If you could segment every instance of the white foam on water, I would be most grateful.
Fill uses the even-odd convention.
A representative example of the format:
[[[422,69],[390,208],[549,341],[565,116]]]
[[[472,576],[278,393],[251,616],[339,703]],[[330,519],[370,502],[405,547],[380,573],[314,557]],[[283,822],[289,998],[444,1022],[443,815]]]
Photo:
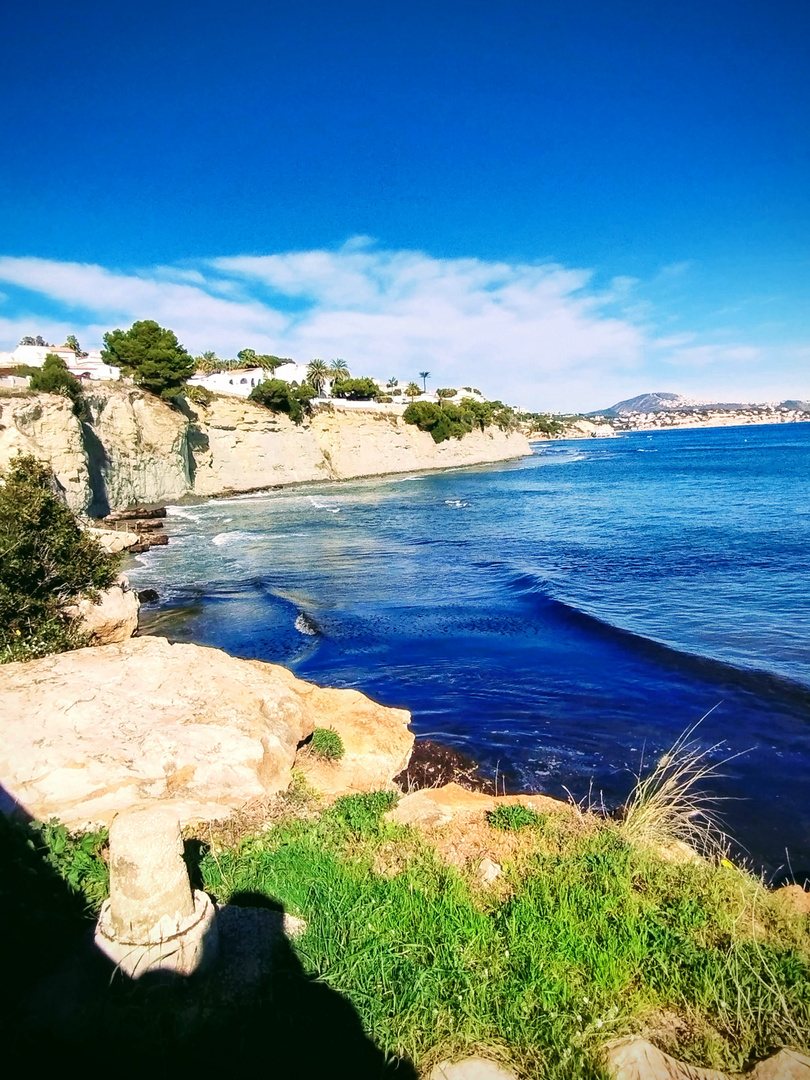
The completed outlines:
[[[449,507],[456,508],[466,508],[470,506],[470,503],[463,500],[458,499],[456,500],[445,500],[445,505]]]
[[[294,624],[296,630],[303,634],[310,636],[317,636],[317,629],[310,619],[305,613],[301,612],[297,617]]]
[[[214,536],[211,541],[213,545],[219,547],[234,544],[243,541],[251,540],[255,534],[251,532],[239,530],[221,532]]]
[[[332,513],[340,513],[341,508],[327,503],[318,501],[317,497],[313,496],[309,496],[309,503],[316,509],[320,509]]]

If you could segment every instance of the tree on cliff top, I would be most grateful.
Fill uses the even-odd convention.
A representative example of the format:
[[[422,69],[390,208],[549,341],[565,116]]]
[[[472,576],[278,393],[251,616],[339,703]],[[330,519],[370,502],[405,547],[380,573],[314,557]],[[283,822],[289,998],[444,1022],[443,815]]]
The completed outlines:
[[[21,455],[14,459],[0,480],[0,663],[29,658],[73,648],[82,643],[62,613],[65,605],[84,595],[93,595],[112,584],[116,576],[118,560],[106,554],[95,539],[79,527],[71,510],[59,496],[58,485],[50,468],[32,457]]]
[[[69,372],[63,359],[56,354],[48,353],[42,367],[34,369],[30,377],[29,385],[31,389],[41,392],[59,394],[70,399],[73,403],[75,413],[79,414],[81,410],[82,386],[78,379]]]
[[[102,357],[106,363],[117,366],[126,374],[132,375],[136,384],[165,399],[169,399],[177,395],[185,382],[194,372],[195,362],[171,330],[160,327],[154,320],[136,321],[128,331],[117,329],[104,335],[104,346]]]

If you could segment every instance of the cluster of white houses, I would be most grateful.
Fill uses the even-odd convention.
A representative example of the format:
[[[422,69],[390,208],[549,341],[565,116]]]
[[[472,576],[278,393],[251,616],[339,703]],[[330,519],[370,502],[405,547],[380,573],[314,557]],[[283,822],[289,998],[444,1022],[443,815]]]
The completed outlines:
[[[99,350],[79,353],[67,346],[21,345],[10,351],[0,352],[0,386],[28,386],[28,377],[14,373],[13,369],[21,365],[41,368],[48,354],[54,354],[63,359],[69,371],[78,378],[84,380],[119,380],[120,368],[105,363]],[[289,384],[304,384],[308,378],[308,365],[289,361],[271,371],[258,366],[216,371],[208,374],[196,373],[188,379],[189,384],[203,387],[217,394],[225,394],[247,397],[258,384],[267,379],[279,379]],[[381,392],[391,396],[394,402],[406,403],[408,399],[405,392],[410,383],[406,381],[372,379]],[[469,396],[484,400],[479,391],[469,387],[459,388],[458,397]],[[325,379],[323,392],[326,397],[331,392],[331,380]],[[428,392],[419,396],[429,400],[438,400],[434,393]]]

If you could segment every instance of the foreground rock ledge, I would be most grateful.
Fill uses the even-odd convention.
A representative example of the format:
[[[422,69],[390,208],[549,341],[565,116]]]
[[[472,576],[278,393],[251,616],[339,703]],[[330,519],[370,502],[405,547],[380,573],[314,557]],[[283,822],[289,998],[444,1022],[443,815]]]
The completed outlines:
[[[143,802],[159,800],[171,803],[183,823],[223,819],[247,802],[288,788],[298,746],[317,726],[330,727],[333,716],[344,733],[355,721],[361,730],[377,729],[380,745],[412,743],[407,712],[380,706],[356,691],[323,689],[299,679],[282,666],[233,658],[220,650],[189,644],[173,644],[160,637],[143,637],[112,645],[82,649],[29,662],[0,665],[0,783],[24,810],[42,821],[54,815],[72,828],[110,822],[115,812]],[[386,778],[380,761],[375,762],[377,785]],[[403,755],[400,748],[390,766],[394,776]]]

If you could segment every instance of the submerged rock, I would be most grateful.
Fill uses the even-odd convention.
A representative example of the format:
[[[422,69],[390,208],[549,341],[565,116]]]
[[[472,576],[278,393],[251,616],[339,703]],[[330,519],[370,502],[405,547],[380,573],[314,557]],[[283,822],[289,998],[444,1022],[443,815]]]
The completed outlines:
[[[384,779],[387,770],[385,746],[399,745],[393,772],[400,768],[412,736],[407,729],[408,713],[376,704],[356,691],[322,689],[303,681],[281,666],[233,658],[220,650],[189,644],[173,644],[160,637],[141,637],[115,645],[87,648],[0,668],[0,782],[23,808],[42,821],[53,815],[72,827],[109,822],[115,813],[138,802],[156,800],[173,804],[182,822],[223,819],[250,800],[287,789],[298,746],[319,725],[335,726],[346,742],[348,763],[341,761],[337,774],[345,790],[365,790],[362,784]],[[380,741],[379,752],[374,751],[375,731]]]

